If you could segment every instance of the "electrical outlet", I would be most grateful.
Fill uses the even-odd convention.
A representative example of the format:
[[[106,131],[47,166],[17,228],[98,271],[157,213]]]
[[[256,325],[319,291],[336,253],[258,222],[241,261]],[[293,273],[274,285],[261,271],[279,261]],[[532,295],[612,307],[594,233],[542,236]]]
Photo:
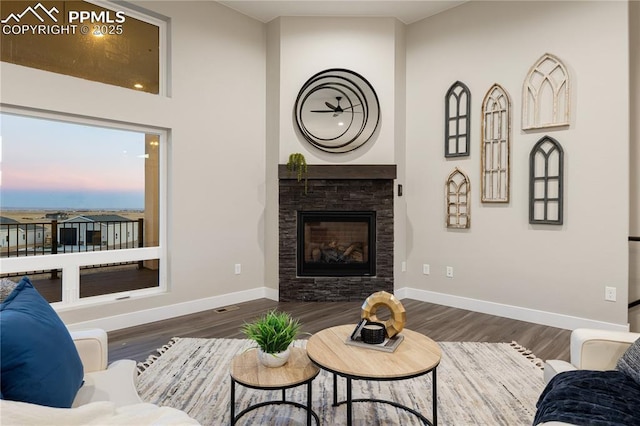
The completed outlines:
[[[428,264],[423,264],[423,274],[425,275],[429,275],[430,273],[430,265]]]
[[[404,262],[401,262],[401,270],[402,272],[406,272],[407,268],[406,261],[402,261]]]
[[[453,278],[454,276],[453,267],[449,266],[447,266],[446,269],[446,276],[449,278]]]
[[[237,263],[239,264],[235,264],[235,274],[241,274],[241,264]]]
[[[607,287],[609,286],[605,287],[605,300],[607,301],[611,301],[615,302],[616,300],[616,288],[614,287]]]

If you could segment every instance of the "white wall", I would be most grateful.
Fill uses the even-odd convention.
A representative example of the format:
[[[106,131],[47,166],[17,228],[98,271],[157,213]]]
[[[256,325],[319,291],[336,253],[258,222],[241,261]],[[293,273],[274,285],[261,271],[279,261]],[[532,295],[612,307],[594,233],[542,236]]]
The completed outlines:
[[[399,194],[398,185],[404,185],[406,178],[406,117],[407,93],[406,70],[406,26],[400,22],[396,21],[395,41],[396,45],[395,73],[396,77],[395,96],[395,129],[394,140],[397,174],[394,203],[394,287],[398,289],[406,287],[406,268],[407,248],[406,244],[407,226],[407,206],[406,197]]]
[[[267,131],[266,140],[266,169],[267,177],[265,190],[267,194],[265,214],[265,286],[272,289],[274,293],[278,291],[279,268],[279,210],[278,199],[279,195],[278,168],[280,156],[280,137],[281,131],[280,120],[281,100],[280,96],[281,84],[280,78],[281,68],[280,17],[267,24],[267,96],[266,127]]]
[[[213,2],[163,2],[140,2],[140,6],[171,18],[171,97],[162,97],[4,63],[1,63],[2,103],[11,104],[170,129],[169,173],[169,294],[126,301],[60,313],[66,323],[75,323],[147,310],[151,316],[162,306],[206,300],[224,295],[261,288],[264,280],[263,225],[265,166],[265,69],[266,43],[265,25]],[[242,263],[242,275],[234,275],[234,263]],[[182,312],[179,304],[170,312],[176,316]],[[144,320],[144,312],[135,319]],[[131,315],[123,321],[134,319]]]
[[[308,164],[330,164],[341,163],[364,164],[395,164],[394,143],[395,116],[396,46],[395,42],[396,20],[392,18],[331,18],[283,17],[279,19],[280,31],[280,163],[286,163],[290,153],[299,152],[304,154]],[[307,80],[315,74],[328,68],[346,68],[361,74],[375,89],[379,99],[381,114],[380,129],[377,136],[355,151],[343,154],[326,153],[311,146],[295,133],[293,111],[296,98],[300,89]]]
[[[408,221],[407,244],[408,259],[407,286],[416,289],[413,296],[508,315],[515,314],[523,319],[571,326],[575,317],[623,327],[627,324],[629,189],[629,71],[628,11],[626,2],[471,2],[410,26],[407,33],[407,207]],[[491,85],[497,82],[509,92],[512,101],[511,200],[507,205],[480,204],[480,116],[482,99]],[[570,128],[526,133],[521,130],[522,81],[532,64],[545,52],[557,55],[566,65],[572,78],[572,115]],[[533,226],[528,223],[528,156],[535,141],[547,134],[559,140],[565,151],[565,210],[563,226]],[[471,156],[461,159],[444,159],[443,151],[444,94],[454,81],[461,80],[472,90]],[[445,228],[444,185],[447,175],[458,165],[471,178],[471,229],[449,230]],[[617,302],[604,302],[604,286],[617,287]],[[454,279],[445,278],[445,266],[454,266]],[[431,275],[422,275],[422,263],[431,264]]]

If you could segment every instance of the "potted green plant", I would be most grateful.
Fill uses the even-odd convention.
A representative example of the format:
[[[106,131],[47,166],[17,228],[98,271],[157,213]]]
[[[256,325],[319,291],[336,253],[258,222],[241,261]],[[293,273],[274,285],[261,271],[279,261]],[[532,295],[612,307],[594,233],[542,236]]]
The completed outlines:
[[[300,182],[304,177],[305,194],[307,194],[308,185],[307,178],[307,165],[305,157],[302,153],[292,153],[289,157],[287,164],[287,169],[290,173],[292,172],[296,172],[297,181]]]
[[[286,363],[290,353],[289,348],[290,344],[294,341],[300,329],[301,325],[297,319],[292,318],[290,314],[273,309],[269,311],[264,315],[253,322],[249,323],[245,323],[242,327],[242,331],[248,339],[254,340],[258,346],[258,359],[265,365],[269,367],[278,367]]]

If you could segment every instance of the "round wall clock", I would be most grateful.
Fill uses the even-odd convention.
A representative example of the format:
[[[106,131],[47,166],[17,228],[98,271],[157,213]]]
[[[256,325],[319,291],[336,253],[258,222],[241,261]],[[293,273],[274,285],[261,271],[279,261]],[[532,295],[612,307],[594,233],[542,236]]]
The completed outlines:
[[[324,151],[334,153],[342,153],[351,151],[363,145],[372,137],[378,126],[380,115],[379,103],[375,91],[369,82],[357,73],[346,69],[329,69],[313,75],[302,87],[295,102],[295,115],[296,125],[305,139],[316,147]]]

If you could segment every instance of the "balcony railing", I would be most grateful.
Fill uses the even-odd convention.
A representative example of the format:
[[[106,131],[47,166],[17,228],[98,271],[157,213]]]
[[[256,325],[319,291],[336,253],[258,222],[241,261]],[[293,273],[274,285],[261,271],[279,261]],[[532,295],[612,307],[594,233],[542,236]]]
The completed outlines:
[[[0,225],[0,257],[14,257],[91,251],[114,250],[139,247],[144,247],[144,219],[140,218],[136,221],[71,221],[59,222],[55,219],[50,222],[6,223]]]
[[[67,221],[61,222],[54,220],[48,222],[6,223],[0,224],[0,257],[14,257],[86,252],[124,249],[129,248],[144,247],[144,218],[136,220],[108,221]],[[51,278],[56,278],[58,270],[51,270]]]

